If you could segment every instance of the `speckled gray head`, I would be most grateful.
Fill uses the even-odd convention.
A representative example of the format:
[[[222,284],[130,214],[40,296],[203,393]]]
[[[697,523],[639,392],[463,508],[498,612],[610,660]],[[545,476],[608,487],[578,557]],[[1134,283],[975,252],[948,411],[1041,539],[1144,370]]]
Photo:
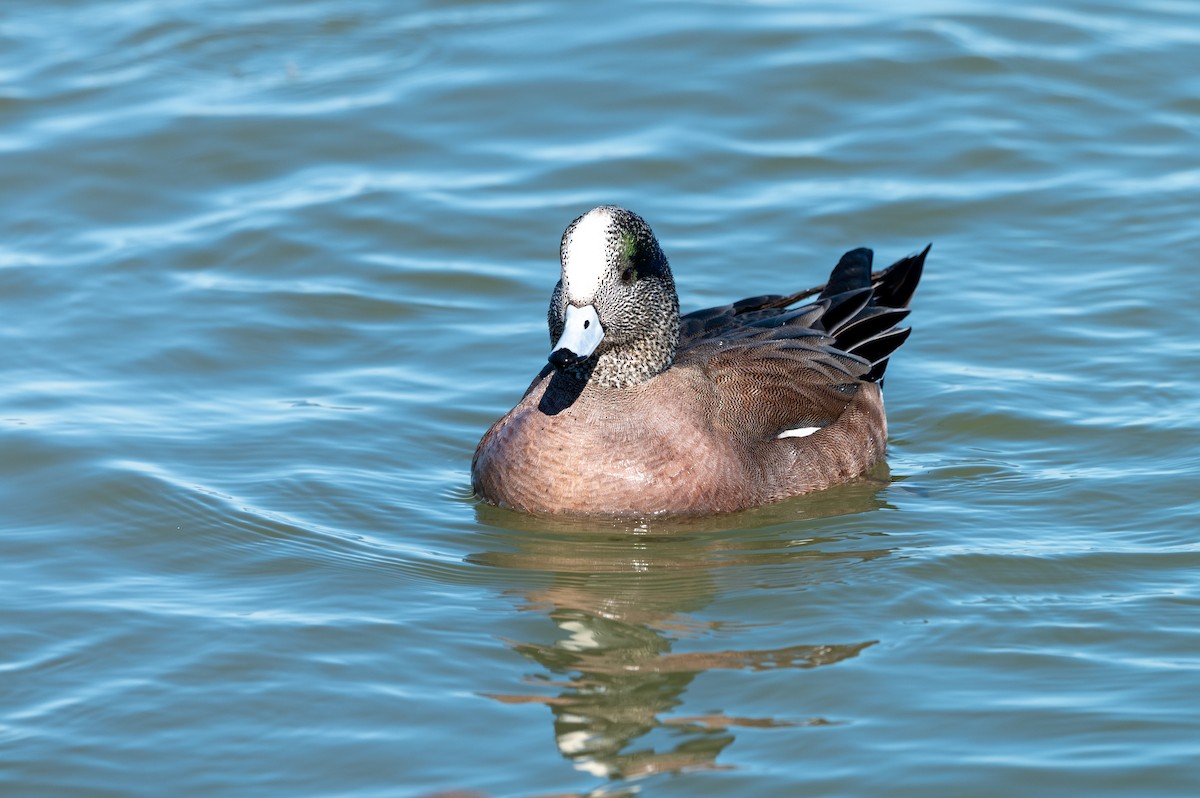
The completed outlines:
[[[678,340],[679,328],[678,300],[668,262],[650,227],[639,215],[619,207],[600,206],[575,219],[565,230],[560,247],[561,279],[556,285],[549,309],[549,326],[553,346],[549,360],[557,369],[606,387],[629,387],[670,367]]]

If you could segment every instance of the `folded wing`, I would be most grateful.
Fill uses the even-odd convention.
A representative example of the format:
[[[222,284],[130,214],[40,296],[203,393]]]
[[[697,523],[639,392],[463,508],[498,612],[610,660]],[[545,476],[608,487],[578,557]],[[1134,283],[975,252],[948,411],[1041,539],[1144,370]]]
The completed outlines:
[[[908,305],[919,281],[929,247],[879,272],[871,273],[872,251],[864,248],[844,254],[825,285],[790,295],[771,295],[748,298],[729,305],[694,312],[681,318],[681,339],[676,363],[705,369],[718,391],[714,420],[748,437],[802,437],[835,421],[864,384],[881,382],[891,354],[906,340],[911,328],[897,326],[908,314]],[[796,304],[815,295],[815,301]]]

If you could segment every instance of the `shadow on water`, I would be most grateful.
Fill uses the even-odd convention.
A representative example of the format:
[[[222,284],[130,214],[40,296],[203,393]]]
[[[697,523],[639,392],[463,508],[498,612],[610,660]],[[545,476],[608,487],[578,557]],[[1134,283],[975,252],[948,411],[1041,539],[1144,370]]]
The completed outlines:
[[[506,704],[541,704],[551,709],[556,747],[577,769],[602,778],[625,779],[685,771],[727,768],[716,761],[739,727],[770,728],[830,723],[822,717],[798,721],[768,717],[742,717],[715,710],[699,715],[673,716],[696,677],[712,670],[812,669],[849,660],[877,641],[802,641],[780,648],[739,647],[683,651],[701,637],[739,638],[754,634],[746,624],[700,619],[693,615],[747,579],[762,579],[762,567],[794,566],[784,578],[813,587],[838,578],[846,565],[889,556],[889,548],[863,548],[861,519],[850,532],[830,534],[828,519],[886,508],[879,482],[863,482],[803,499],[734,516],[678,521],[576,521],[535,518],[479,505],[478,519],[499,534],[489,539],[496,549],[469,555],[467,561],[516,573],[520,584],[508,590],[522,612],[545,614],[557,627],[559,638],[552,642],[504,641],[541,669],[525,678],[530,690],[486,696]]]

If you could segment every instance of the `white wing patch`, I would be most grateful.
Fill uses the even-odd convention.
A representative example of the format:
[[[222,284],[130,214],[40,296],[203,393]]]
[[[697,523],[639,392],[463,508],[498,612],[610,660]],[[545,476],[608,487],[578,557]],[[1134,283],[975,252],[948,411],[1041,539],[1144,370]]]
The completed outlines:
[[[615,222],[606,208],[597,208],[586,214],[578,223],[567,240],[562,259],[562,280],[567,300],[573,304],[584,305],[591,303],[599,289],[608,270],[608,252],[610,232]]]
[[[792,437],[807,437],[819,431],[823,427],[817,427],[801,427],[785,430],[778,434],[775,438],[780,439]]]

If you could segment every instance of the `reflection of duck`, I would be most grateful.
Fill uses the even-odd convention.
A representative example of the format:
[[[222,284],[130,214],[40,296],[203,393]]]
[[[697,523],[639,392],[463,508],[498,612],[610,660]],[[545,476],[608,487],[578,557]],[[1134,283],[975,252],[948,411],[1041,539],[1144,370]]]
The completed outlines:
[[[710,650],[687,644],[687,640],[751,633],[735,623],[699,620],[695,616],[721,588],[741,575],[762,572],[754,566],[789,565],[803,569],[803,582],[838,579],[843,565],[888,555],[888,549],[855,549],[839,538],[822,537],[803,523],[731,537],[701,520],[637,524],[633,535],[574,524],[555,526],[549,521],[481,506],[481,517],[522,526],[496,540],[498,550],[472,555],[469,561],[501,568],[529,580],[527,587],[517,589],[524,609],[547,614],[559,630],[556,641],[509,642],[513,649],[548,672],[530,676],[528,692],[489,696],[505,703],[546,705],[553,712],[555,740],[560,752],[582,771],[605,778],[628,778],[686,770],[720,768],[716,757],[733,742],[738,727],[770,728],[829,722],[822,718],[745,717],[710,707],[699,713],[682,712],[688,687],[699,675],[716,670],[808,669],[851,659],[874,642]],[[829,507],[831,515],[878,506],[878,498],[861,486],[847,486],[828,493],[831,500],[841,495],[842,504]]]
[[[721,669],[809,668],[836,663],[855,656],[875,641],[844,645],[800,645],[770,650],[671,653],[672,638],[660,630],[584,613],[562,611],[551,614],[568,636],[554,645],[517,644],[513,649],[556,674],[571,674],[558,696],[491,696],[506,703],[546,703],[554,714],[555,740],[562,754],[572,760],[577,768],[598,776],[632,778],[662,772],[717,768],[716,758],[734,739],[731,729],[740,725],[764,728],[791,726],[794,722],[769,718],[741,718],[715,712],[693,717],[662,718],[682,704],[684,693],[699,674]],[[633,740],[653,735],[658,729],[670,732],[659,747],[652,738],[631,751]],[[816,724],[826,722],[817,718],[806,722]]]
[[[668,262],[650,228],[639,216],[621,208],[599,207],[575,220],[564,234],[561,251],[562,275],[550,302],[551,362],[541,373],[516,407],[496,423],[480,441],[472,465],[473,485],[480,496],[496,504],[533,512],[595,515],[705,514],[743,509],[823,488],[862,475],[883,457],[887,434],[880,384],[890,356],[910,331],[896,326],[904,318],[928,249],[872,276],[870,249],[846,253],[813,303],[794,307],[819,289],[783,296],[761,296],[679,317],[678,299]]]

